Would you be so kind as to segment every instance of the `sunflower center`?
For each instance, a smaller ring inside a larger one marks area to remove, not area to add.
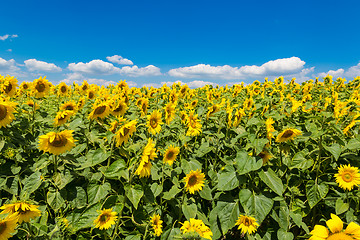
[[[146,104],[142,104],[142,111],[145,112],[147,108]]]
[[[196,128],[196,121],[194,120],[193,119],[190,123],[190,125],[192,128]]]
[[[67,105],[65,109],[68,110],[73,111],[74,109],[75,108],[71,105]]]
[[[65,86],[62,86],[60,90],[61,90],[62,93],[65,93],[67,89]]]
[[[46,86],[45,85],[44,83],[38,83],[35,88],[37,88],[35,89],[39,92],[41,92],[45,91]]]
[[[2,222],[1,224],[0,222],[0,237],[2,233],[6,230],[6,226],[7,226],[6,222]]]
[[[193,186],[197,184],[197,176],[195,175],[193,175],[189,177],[188,184],[189,186]]]
[[[119,105],[118,106],[114,111],[115,112],[121,112],[123,108],[123,106],[121,104]]]
[[[244,223],[245,226],[249,226],[252,225],[252,221],[250,219],[246,218],[245,218],[243,223]]]
[[[61,116],[57,119],[61,121],[62,120],[66,119],[67,115],[68,114],[65,114]]]
[[[331,235],[326,239],[328,240],[353,240],[354,238],[347,234],[343,232],[339,232],[341,233],[336,233]]]
[[[152,128],[156,128],[158,124],[156,119],[152,118],[150,121],[150,124]]]
[[[88,89],[87,85],[83,85],[82,87],[82,91],[83,89],[84,91]]]
[[[346,173],[342,175],[342,179],[346,182],[351,182],[353,177],[352,176],[350,173]]]
[[[24,90],[28,89],[30,87],[26,84],[24,84],[23,87]]]
[[[93,92],[89,92],[89,97],[91,100],[94,96],[94,93]]]
[[[166,157],[168,158],[166,159],[172,159],[174,155],[175,155],[173,151],[169,151]]]
[[[4,105],[0,105],[0,120],[3,120],[7,115],[7,109]]]
[[[109,218],[110,217],[106,214],[104,214],[100,216],[100,222],[107,222]]]
[[[55,147],[62,147],[66,145],[67,143],[67,141],[66,137],[56,134],[56,136],[52,142],[50,142],[51,145]]]
[[[293,135],[293,131],[291,130],[286,130],[282,136],[284,138],[288,138],[292,136]]]
[[[261,154],[260,152],[258,156],[261,158],[263,158],[267,155],[265,153],[261,152]]]
[[[106,108],[106,106],[99,106],[101,107],[97,107],[94,112],[94,114],[99,115],[105,112]]]
[[[6,86],[4,90],[5,90],[5,93],[9,93],[12,89],[13,87],[11,83],[10,84]]]
[[[130,131],[131,130],[127,127],[123,129],[125,130],[122,132],[124,132],[124,136],[128,135],[128,134]]]

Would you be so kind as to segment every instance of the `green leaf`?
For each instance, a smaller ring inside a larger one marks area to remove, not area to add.
[[[304,170],[310,168],[312,165],[313,167],[314,161],[310,158],[306,158],[306,153],[305,153],[301,151],[295,154],[293,158],[290,158],[290,156],[286,157],[283,158],[283,161],[286,166],[290,168],[288,169],[292,169],[296,168]]]
[[[144,194],[144,192],[141,186],[140,185],[136,185],[131,187],[128,185],[126,185],[125,188],[125,193],[127,197],[136,209],[137,209],[139,203],[141,199]]]
[[[190,201],[185,201],[182,206],[182,211],[184,215],[189,222],[190,218],[195,218],[195,217],[197,213],[197,207],[195,203],[189,203],[191,204],[187,203]]]
[[[50,206],[50,207],[56,211],[61,208],[61,207],[65,205],[65,202],[59,191],[58,191],[54,189],[50,189],[47,194],[47,202]]]
[[[29,197],[29,195],[38,189],[42,183],[43,182],[41,178],[41,172],[37,171],[32,174],[27,178],[23,180],[24,187],[23,188],[21,192],[21,196],[23,197],[25,196]]]
[[[126,236],[125,240],[141,240],[141,235],[128,235],[130,236]]]
[[[260,152],[262,152],[264,148],[265,145],[269,142],[268,139],[264,138],[260,139],[255,139],[253,143],[252,141],[253,146],[255,149],[256,155],[260,154]]]
[[[340,199],[337,199],[335,206],[335,209],[336,215],[339,215],[345,212],[349,209],[349,203],[344,203],[342,199],[338,198]]]
[[[288,232],[285,230],[281,228],[281,230],[280,228],[277,232],[277,239],[280,240],[293,240],[294,238],[294,237],[293,233],[289,232]]]
[[[65,169],[67,170],[60,172],[62,173],[57,172],[54,177],[54,182],[58,189],[62,189],[69,183],[73,180],[73,176],[72,175],[68,169]]]
[[[111,154],[110,152],[104,150],[104,149],[99,148],[95,150],[90,150],[86,156],[85,161],[86,162],[82,162],[80,167],[76,170],[80,170],[85,168],[94,166],[103,162],[109,158]]]
[[[217,189],[220,191],[229,191],[239,186],[239,181],[237,178],[236,173],[234,167],[230,165],[226,165],[224,169],[219,173],[218,174],[218,182]]]
[[[259,176],[261,180],[277,194],[281,197],[284,191],[284,189],[283,184],[281,180],[274,171],[270,168],[269,168],[267,172],[263,171],[263,170],[259,172]]]
[[[0,143],[0,152],[2,150],[5,144],[5,140],[1,140]]]
[[[185,174],[186,174],[190,173],[191,169],[192,171],[201,170],[202,168],[202,166],[200,162],[196,160],[192,159],[194,160],[188,161],[184,159],[182,159],[181,162],[181,166]]]
[[[153,193],[154,197],[156,197],[160,195],[163,189],[162,186],[155,182],[155,184],[154,182],[151,186],[151,190]]]
[[[123,171],[126,171],[127,167],[125,162],[123,159],[119,159],[112,163],[106,170],[104,174],[106,178],[113,179],[118,179],[119,177],[123,175]]]
[[[199,194],[201,198],[211,201],[212,199],[212,197],[211,190],[207,184],[206,183],[200,192],[199,190]]]
[[[328,185],[324,183],[316,184],[313,180],[309,180],[306,185],[306,194],[307,198],[310,208],[312,208],[322,199],[326,196],[329,190],[329,189]]]
[[[182,191],[182,189],[180,189],[175,185],[173,185],[171,189],[170,188],[169,192],[165,192],[163,196],[164,199],[166,200],[170,200],[174,198],[175,198],[175,197],[178,193]]]
[[[217,217],[219,220],[219,222],[221,226],[222,234],[225,235],[228,231],[228,230],[233,228],[240,214],[238,201],[237,202],[218,201],[216,207],[211,211],[209,219],[210,223],[214,229],[215,225],[217,225]]]
[[[239,199],[242,206],[246,214],[249,214],[256,217],[258,223],[261,224],[262,222],[269,213],[271,210],[274,202],[272,199],[268,198],[261,194],[259,195],[254,195],[256,194],[247,189],[242,189],[239,193]]]
[[[241,151],[243,152],[237,152],[237,154],[235,160],[235,165],[237,169],[239,175],[242,175],[247,173],[253,171],[257,170],[261,168],[263,164],[263,160],[261,159],[260,158],[257,162],[255,157],[249,156],[247,152]]]
[[[76,208],[82,208],[86,206],[87,202],[87,197],[86,192],[82,187],[78,186],[76,186],[76,196],[74,200],[75,204],[74,204]]]
[[[201,158],[208,153],[212,151],[213,147],[211,147],[209,146],[209,142],[203,142],[200,146],[195,152],[196,156],[200,158]]]
[[[88,200],[89,204],[93,204],[98,202],[106,198],[107,195],[111,189],[110,183],[106,182],[104,184],[94,183],[90,183],[88,186],[87,190],[88,196]]]
[[[339,160],[338,159],[342,151],[341,147],[338,143],[334,143],[331,147],[324,145],[324,148],[334,156],[335,160]]]
[[[357,139],[350,139],[348,143],[346,144],[346,148],[350,150],[356,150],[360,149],[360,141]]]

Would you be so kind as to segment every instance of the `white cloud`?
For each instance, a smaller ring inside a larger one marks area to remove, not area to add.
[[[15,38],[19,36],[15,34],[11,35],[7,34],[3,36],[0,36],[0,40],[4,40],[3,41],[9,38]]]
[[[199,80],[195,80],[190,82],[183,82],[179,80],[175,81],[173,81],[161,82],[161,84],[157,83],[148,83],[141,85],[143,86],[159,88],[163,86],[165,83],[167,86],[171,86],[175,83],[178,83],[182,85],[186,84],[191,88],[198,88],[202,87],[206,85],[211,85],[215,86],[218,84],[211,82],[203,81]]]
[[[342,77],[345,71],[345,70],[341,68],[337,70],[330,70],[327,72],[322,72],[317,74],[318,76],[318,77],[322,78],[327,76],[328,75],[334,76],[332,77],[335,78],[335,79],[339,77]]]
[[[131,67],[127,66],[121,68],[119,72],[121,74],[127,75],[132,77],[147,76],[157,76],[162,75],[159,68],[153,65],[149,65],[140,69],[139,67],[135,65]]]
[[[289,75],[285,75],[284,77],[289,80],[293,79],[291,78],[296,78],[296,82],[299,83],[305,82],[306,81],[310,79],[311,77],[307,75],[315,71],[315,67],[310,67],[312,68],[306,68],[302,69],[302,71],[298,73]]]
[[[121,70],[120,69],[116,67],[111,63],[105,62],[101,60],[96,59],[91,61],[87,63],[80,62],[78,63],[71,63],[67,66],[70,71],[88,74],[90,74],[107,75],[117,73]]]
[[[39,61],[35,59],[29,59],[25,61],[24,61],[26,68],[30,71],[35,71],[52,72],[58,72],[62,71],[62,69],[54,64],[52,63],[48,63],[43,61]]]
[[[115,84],[118,84],[114,81],[104,80],[106,79],[88,78],[84,77],[82,74],[78,73],[69,73],[68,75],[67,73],[67,78],[64,79],[59,82],[64,82],[69,85],[71,85],[74,83],[80,84],[80,86],[85,79],[89,84],[91,84],[102,85],[107,86],[111,84],[117,85]]]
[[[360,63],[359,63],[355,66],[353,66],[348,69],[345,74],[348,77],[354,78],[355,77],[360,76]]]
[[[111,62],[123,65],[133,65],[133,62],[131,60],[124,58],[123,57],[118,55],[116,55],[109,57],[111,56],[106,57],[107,60]]]
[[[194,66],[177,68],[178,69],[171,69],[168,73],[170,76],[186,78],[193,78],[200,77],[204,78],[231,79],[245,79],[250,77],[263,76],[273,76],[293,74],[299,72],[303,67],[305,63],[304,61],[297,57],[287,58],[279,59],[267,62],[260,66],[252,65],[253,66],[232,67],[228,65],[220,66],[213,66],[206,64],[199,64]]]
[[[0,57],[0,72],[5,75],[8,74],[13,74],[17,72],[17,71],[21,69],[17,67],[16,64],[15,60],[13,59],[8,60],[8,61]]]

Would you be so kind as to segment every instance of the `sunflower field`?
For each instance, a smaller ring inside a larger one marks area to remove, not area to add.
[[[125,81],[106,87],[86,83],[69,85],[62,83],[54,85],[44,77],[20,84],[14,76],[0,76],[0,240],[13,239],[123,239],[127,240],[172,239],[263,239],[360,240],[360,172],[360,137],[359,133],[360,111],[360,77],[347,81],[341,78],[335,80],[330,76],[300,83],[280,77],[274,80],[229,86],[206,86],[195,89],[176,83],[158,88],[130,88]]]

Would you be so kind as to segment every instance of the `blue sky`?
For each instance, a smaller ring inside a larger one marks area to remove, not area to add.
[[[186,1],[13,1],[1,1],[0,28],[0,75],[10,74],[17,77],[19,81],[31,81],[39,76],[45,76],[55,84],[64,81],[68,83],[87,81],[104,85],[126,79],[131,85],[140,87],[146,85],[160,86],[166,82],[180,81],[195,87],[208,83],[224,85],[241,82],[263,81],[264,77],[274,78],[282,75],[289,79],[296,77],[298,82],[318,76],[322,77],[329,73],[335,76],[350,79],[360,74],[360,38],[358,10],[360,6],[360,1]]]

